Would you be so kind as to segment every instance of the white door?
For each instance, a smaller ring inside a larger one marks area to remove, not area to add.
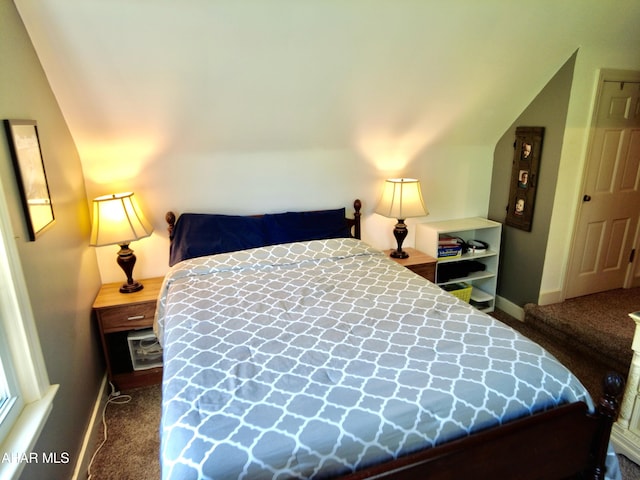
[[[566,298],[574,297],[628,286],[632,270],[631,257],[637,235],[640,210],[640,72],[635,82],[603,81],[594,121],[592,136],[587,163],[587,169],[582,203],[578,217],[567,281]]]

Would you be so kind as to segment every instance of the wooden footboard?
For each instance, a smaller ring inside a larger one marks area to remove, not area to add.
[[[589,413],[586,404],[582,402],[569,404],[472,435],[468,437],[406,456],[397,460],[356,472],[341,478],[348,480],[387,478],[412,480],[420,478],[436,480],[517,478],[521,480],[534,479],[555,479],[576,478],[603,479],[605,475],[605,464],[611,428],[618,411],[618,399],[624,388],[624,380],[619,374],[611,373],[604,378],[605,394],[597,406],[595,414]]]

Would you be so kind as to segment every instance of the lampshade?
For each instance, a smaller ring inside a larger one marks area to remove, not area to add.
[[[149,236],[154,229],[147,221],[139,208],[132,192],[127,192],[96,197],[93,201],[93,218],[90,245],[95,246],[100,246],[116,244],[127,244],[133,241]]]
[[[428,215],[422,196],[420,184],[419,180],[410,178],[394,178],[392,179],[387,179],[385,183],[382,197],[376,209],[376,213],[390,218],[403,219]]]

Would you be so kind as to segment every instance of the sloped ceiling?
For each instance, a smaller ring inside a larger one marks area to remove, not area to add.
[[[117,144],[137,145],[142,149],[194,151],[281,151],[303,149],[369,148],[378,139],[392,138],[419,151],[426,143],[493,145],[508,126],[585,39],[597,45],[602,25],[609,20],[608,1],[460,0],[343,0],[15,0],[84,161],[94,161]],[[637,17],[616,19],[619,34],[637,28]]]

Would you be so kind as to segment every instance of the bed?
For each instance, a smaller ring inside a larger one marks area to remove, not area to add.
[[[251,216],[192,214],[167,214],[171,241],[170,264],[159,299],[154,328],[164,350],[161,454],[162,480],[192,479],[379,478],[596,478],[620,479],[617,459],[608,441],[624,381],[614,373],[604,379],[605,394],[596,406],[578,379],[540,346],[403,267],[360,240],[360,202],[356,200],[354,219],[346,219],[344,209]]]

